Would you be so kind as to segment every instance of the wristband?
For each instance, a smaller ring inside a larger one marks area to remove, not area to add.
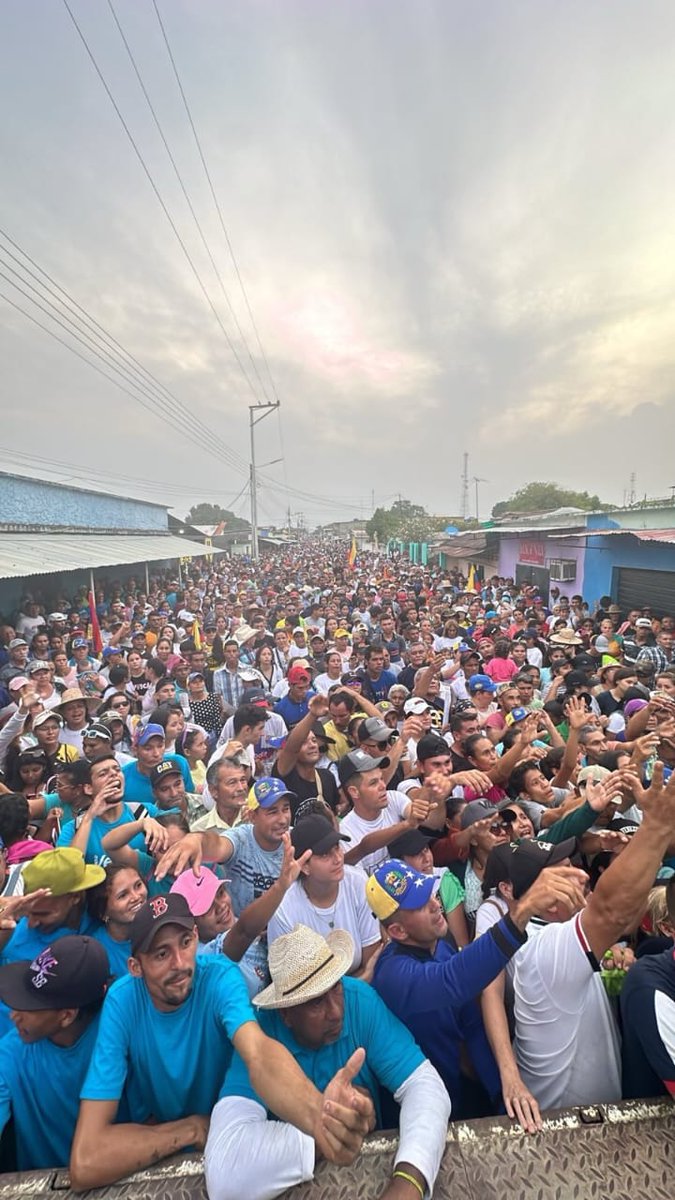
[[[401,1170],[394,1170],[392,1178],[401,1178],[414,1185],[414,1187],[418,1189],[420,1196],[424,1200],[425,1190],[422,1184],[415,1178],[411,1175]]]

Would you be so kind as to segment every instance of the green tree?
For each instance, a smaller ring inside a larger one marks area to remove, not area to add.
[[[235,515],[231,511],[227,510],[216,504],[201,502],[191,508],[185,519],[187,523],[194,525],[208,525],[224,522],[227,531],[249,529],[249,522]]]
[[[412,504],[409,500],[402,499],[395,502],[390,509],[378,508],[366,525],[366,532],[371,541],[377,533],[378,542],[382,545],[392,538],[404,541],[414,541],[421,542],[430,540],[434,534],[444,529],[450,521],[449,517],[429,515],[422,505]]]
[[[565,489],[552,482],[534,481],[517,490],[508,500],[498,502],[492,509],[492,517],[497,518],[508,512],[521,513],[548,512],[564,507],[574,507],[587,511],[608,509],[612,506],[602,503],[597,495]]]

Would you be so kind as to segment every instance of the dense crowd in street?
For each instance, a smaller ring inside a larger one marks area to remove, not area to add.
[[[3,1170],[69,1166],[76,1190],[108,1184],[174,1153],[201,1150],[210,1200],[267,1200],[312,1177],[319,1159],[350,1165],[372,1129],[397,1129],[398,1149],[382,1200],[419,1200],[433,1194],[450,1121],[506,1113],[529,1137],[552,1109],[675,1093],[675,619],[647,607],[624,612],[607,596],[596,603],[504,579],[464,575],[309,539],[253,563],[223,556],[191,566],[187,581],[152,571],[147,591],[138,579],[108,578],[95,595],[30,591],[0,628],[0,1114]]]

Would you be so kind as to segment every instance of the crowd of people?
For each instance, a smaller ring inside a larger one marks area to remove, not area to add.
[[[192,565],[187,587],[164,571],[144,590],[139,580],[108,580],[95,596],[30,594],[0,628],[0,1116],[4,1170],[69,1166],[75,1189],[106,1185],[178,1151],[202,1150],[210,1200],[266,1200],[313,1176],[318,1159],[351,1164],[371,1129],[397,1128],[399,1149],[382,1200],[415,1200],[432,1195],[450,1121],[506,1112],[527,1134],[537,1133],[548,1110],[675,1092],[675,665],[672,615],[643,608],[624,612],[607,596],[595,604],[498,577],[480,580],[379,555],[348,556],[343,545],[308,541],[251,563],[225,557]]]

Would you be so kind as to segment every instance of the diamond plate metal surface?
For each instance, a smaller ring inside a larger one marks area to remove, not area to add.
[[[675,1106],[667,1099],[597,1107],[598,1123],[585,1124],[582,1116],[587,1110],[571,1109],[549,1115],[541,1134],[529,1137],[503,1117],[450,1125],[441,1171],[434,1192],[434,1200],[502,1200],[507,1193],[521,1200],[672,1200],[675,1192]],[[48,1171],[0,1176],[0,1200],[118,1200],[207,1200],[200,1156],[175,1158],[109,1187],[76,1194],[70,1190],[67,1171]],[[321,1163],[313,1182],[284,1193],[285,1200],[377,1200],[391,1172],[397,1141],[396,1134],[381,1133],[368,1139],[357,1162],[348,1169]]]

